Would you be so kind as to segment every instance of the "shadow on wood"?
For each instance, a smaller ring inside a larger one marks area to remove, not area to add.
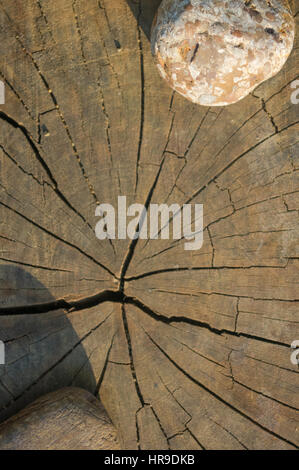
[[[0,365],[0,421],[4,420],[43,394],[53,391],[65,386],[74,385],[87,389],[94,394],[97,386],[94,374],[85,350],[88,333],[83,333],[78,323],[72,321],[63,309],[53,310],[43,315],[13,315],[13,306],[37,305],[41,300],[48,302],[49,309],[54,300],[49,291],[33,276],[21,268],[10,265],[0,265],[0,272],[1,287],[0,292],[0,339],[5,343],[6,361],[4,366]],[[12,307],[11,314],[2,316],[3,310]]]
[[[150,40],[151,26],[155,15],[160,4],[162,0],[141,0],[137,3],[131,0],[126,0],[131,9],[135,17],[148,39]]]

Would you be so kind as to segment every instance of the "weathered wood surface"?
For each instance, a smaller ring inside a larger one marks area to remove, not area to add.
[[[152,58],[147,36],[158,1],[92,0],[38,1],[0,0],[1,79],[6,83],[6,104],[0,107],[1,130],[0,243],[0,339],[6,342],[7,364],[0,367],[0,418],[4,420],[38,396],[66,385],[80,386],[99,396],[118,431],[124,449],[293,449],[299,446],[299,383],[298,368],[290,363],[290,344],[299,337],[298,292],[298,107],[290,102],[292,81],[297,77],[298,41],[284,69],[243,101],[230,107],[209,109],[192,104],[172,92],[160,78]],[[99,201],[116,205],[118,195],[125,195],[130,203],[204,203],[204,246],[199,252],[185,252],[182,241],[98,241],[95,236],[95,209]],[[299,10],[299,2],[293,2],[294,14]]]
[[[32,404],[0,426],[0,450],[115,450],[120,449],[117,439],[116,432],[105,411],[96,398],[88,392],[77,388],[69,387],[47,395],[37,400]]]

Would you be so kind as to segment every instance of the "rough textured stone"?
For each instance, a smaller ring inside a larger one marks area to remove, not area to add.
[[[292,49],[294,38],[294,22],[288,6],[288,2],[275,0],[268,1],[262,0],[249,1],[239,0],[226,1],[220,0],[163,0],[155,19],[152,30],[152,50],[157,59],[159,70],[163,78],[167,80],[171,87],[193,102],[209,106],[221,106],[234,103],[246,96],[258,85],[278,73],[284,64]]]

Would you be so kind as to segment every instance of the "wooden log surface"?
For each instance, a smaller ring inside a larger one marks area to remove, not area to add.
[[[5,342],[6,364],[0,367],[0,420],[6,419],[39,396],[66,386],[79,386],[99,397],[118,431],[123,449],[294,449],[299,447],[299,368],[290,362],[291,343],[299,338],[298,293],[298,105],[291,103],[292,83],[297,78],[298,36],[292,53],[282,71],[237,104],[222,108],[207,108],[190,103],[171,90],[159,76],[151,54],[148,34],[159,0],[36,0],[0,0],[0,79],[5,83],[6,103],[0,109],[0,339]],[[116,207],[118,195],[127,195],[127,204],[204,204],[204,243],[200,251],[184,251],[185,240],[98,240],[95,235],[95,209],[99,203],[109,203]],[[291,3],[298,23],[299,1]]]
[[[89,392],[76,388],[69,387],[46,395],[32,404],[0,426],[0,450],[120,450],[117,440],[116,432],[99,401]]]

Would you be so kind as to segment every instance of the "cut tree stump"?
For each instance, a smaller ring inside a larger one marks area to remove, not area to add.
[[[1,169],[0,196],[0,339],[5,342],[6,364],[0,367],[0,420],[4,420],[41,395],[70,385],[84,388],[99,397],[118,431],[124,449],[294,449],[299,447],[299,368],[290,361],[292,341],[299,340],[298,237],[298,106],[290,102],[298,64],[298,40],[284,69],[243,101],[225,108],[207,108],[192,104],[175,93],[161,80],[151,55],[148,37],[151,22],[159,1],[91,0],[40,1],[0,0],[1,80],[5,83],[6,103],[0,107],[0,147]],[[200,251],[184,251],[185,240],[97,240],[95,209],[99,203],[111,203],[116,209],[118,195],[127,196],[127,204],[204,204],[204,243]],[[291,3],[298,22],[299,1]]]

